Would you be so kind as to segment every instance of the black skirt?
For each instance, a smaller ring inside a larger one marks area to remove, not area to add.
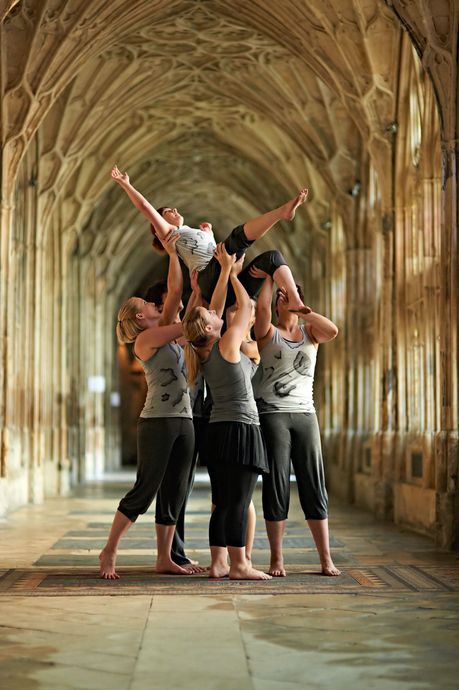
[[[209,423],[207,441],[207,460],[208,464],[221,462],[246,466],[259,474],[269,473],[269,468],[265,444],[261,430],[258,425],[232,421]]]

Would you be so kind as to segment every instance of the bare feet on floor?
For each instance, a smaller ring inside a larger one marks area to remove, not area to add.
[[[215,564],[210,566],[209,573],[209,578],[221,578],[228,577],[229,573],[229,566],[224,564]]]
[[[267,580],[272,579],[271,575],[255,569],[247,565],[236,567],[231,567],[229,571],[229,578],[239,580]]]
[[[331,559],[328,559],[322,563],[322,574],[326,576],[339,576],[342,572],[336,567]]]
[[[105,549],[103,549],[99,555],[100,565],[100,577],[104,579],[113,580],[120,579],[120,576],[116,573],[115,569],[116,559],[116,552],[110,552]]]
[[[292,220],[295,216],[296,209],[302,204],[304,203],[308,195],[308,190],[309,189],[305,188],[300,191],[296,197],[287,202],[284,206],[284,210],[283,215],[286,220]]]
[[[207,569],[196,564],[196,562],[192,562],[188,564],[183,564],[183,568],[188,571],[189,574],[193,574],[202,573],[206,572]]]
[[[158,558],[156,562],[155,572],[159,574],[190,575],[190,571],[183,567],[176,564],[170,559],[162,559]]]
[[[286,571],[284,565],[283,559],[278,560],[272,560],[270,566],[269,570],[269,574],[274,577],[286,577]]]

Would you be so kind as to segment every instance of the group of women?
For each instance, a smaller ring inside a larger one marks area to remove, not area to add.
[[[329,545],[326,493],[319,431],[313,401],[313,378],[318,345],[334,338],[338,332],[334,323],[305,306],[302,293],[280,251],[262,252],[244,269],[244,251],[280,220],[291,220],[308,195],[306,189],[282,206],[236,227],[222,244],[216,245],[210,223],[202,223],[198,229],[188,227],[175,207],[154,208],[115,166],[111,175],[150,223],[155,248],[169,255],[168,279],[153,303],[133,296],[120,307],[116,332],[120,343],[133,343],[134,354],[144,369],[148,387],[146,400],[138,424],[138,464],[136,482],[117,507],[106,545],[100,555],[100,575],[106,579],[118,579],[116,556],[120,540],[139,515],[147,511],[156,495],[157,573],[189,575],[207,570],[185,556],[183,548],[183,513],[192,484],[197,454],[207,463],[212,492],[212,510],[209,527],[211,563],[207,574],[215,578],[263,580],[286,575],[282,547],[284,530],[289,508],[290,467],[293,462],[301,505],[317,548],[323,575],[340,575],[332,560]],[[271,552],[271,562],[267,573],[254,568],[251,560],[254,526],[252,495],[260,473],[262,477],[262,505]],[[179,258],[190,271],[192,292],[181,322],[183,277]],[[274,282],[277,286],[275,305],[278,326],[270,322]],[[253,297],[258,294],[255,316]]]

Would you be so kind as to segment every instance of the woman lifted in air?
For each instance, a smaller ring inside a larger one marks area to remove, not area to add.
[[[172,231],[178,231],[180,236],[177,242],[177,253],[190,271],[197,270],[199,286],[204,300],[209,304],[220,273],[220,266],[214,255],[216,244],[210,223],[201,223],[198,230],[184,224],[184,218],[175,208],[167,207],[156,209],[132,186],[127,173],[121,173],[116,165],[111,172],[111,176],[124,190],[134,205],[150,223],[151,229],[154,236],[153,244],[160,252],[162,248],[161,242]],[[294,198],[277,208],[234,228],[224,242],[225,248],[229,255],[235,254],[238,259],[254,242],[262,237],[280,220],[293,220],[297,208],[307,199],[308,191],[305,187]],[[239,275],[239,280],[251,298],[255,295],[261,287],[263,280],[254,276],[250,268],[255,267],[271,276],[279,287],[285,289],[289,297],[289,308],[302,313],[305,307],[298,293],[292,273],[281,253],[276,250],[264,252],[256,257]],[[234,290],[230,284],[228,292],[228,306],[235,302]]]

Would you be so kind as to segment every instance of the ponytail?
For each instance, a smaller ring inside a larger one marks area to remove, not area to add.
[[[139,310],[138,298],[132,297],[122,304],[118,312],[118,321],[116,327],[116,333],[119,344],[129,343],[133,343],[136,339],[140,332],[144,331],[144,326],[140,324],[136,317]]]
[[[197,353],[195,349],[191,344],[187,342],[184,348],[184,355],[187,374],[187,382],[190,387],[196,382],[197,376],[199,369],[199,359]]]
[[[196,348],[204,346],[207,342],[207,334],[205,329],[207,324],[203,316],[201,307],[194,307],[185,317],[182,323],[184,336],[188,342],[185,346],[184,353],[187,370],[187,377],[188,385],[192,385],[195,383],[200,363]]]

